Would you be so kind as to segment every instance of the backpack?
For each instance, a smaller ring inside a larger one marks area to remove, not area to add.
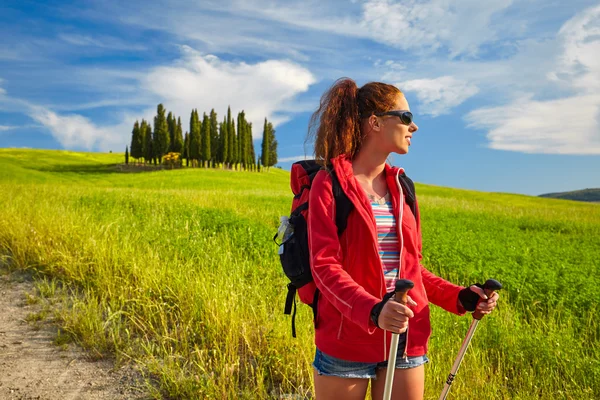
[[[288,291],[285,303],[284,314],[288,315],[292,314],[292,337],[296,337],[295,321],[296,309],[296,292],[302,302],[309,305],[313,311],[313,319],[316,324],[317,305],[319,297],[319,291],[314,283],[310,267],[307,226],[308,202],[312,182],[319,171],[324,168],[314,160],[304,160],[292,164],[290,184],[294,197],[292,202],[291,213],[287,221],[289,225],[288,232],[281,243],[276,242],[280,232],[272,238],[279,247],[279,254],[284,273],[290,281],[287,286]],[[333,170],[327,169],[332,179],[332,185],[333,195],[336,207],[336,224],[339,237],[346,228],[348,216],[354,207],[351,202],[341,188],[338,178]]]
[[[292,314],[292,337],[296,337],[295,321],[296,309],[296,292],[302,302],[310,306],[313,311],[313,321],[316,325],[317,308],[319,297],[319,291],[314,283],[310,267],[307,225],[308,202],[311,186],[315,176],[323,167],[314,160],[304,160],[292,164],[290,180],[290,184],[294,197],[292,202],[291,213],[287,220],[289,226],[282,242],[278,244],[277,239],[280,235],[279,230],[273,239],[279,247],[280,260],[284,273],[290,281],[287,286],[288,291],[284,308],[284,314],[288,315]],[[326,169],[332,178],[332,188],[336,211],[336,222],[338,237],[346,230],[348,216],[354,208],[353,204],[343,191],[335,172],[331,169]],[[398,176],[404,191],[406,201],[416,219],[418,212],[415,199],[415,187],[412,180],[403,173]]]

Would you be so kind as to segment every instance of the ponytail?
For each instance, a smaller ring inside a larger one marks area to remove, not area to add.
[[[375,113],[389,111],[394,107],[398,94],[403,94],[400,90],[391,85],[376,82],[368,83],[359,89],[355,82],[348,78],[340,78],[321,97],[319,108],[313,114],[310,120],[307,141],[314,139],[314,151],[315,159],[324,166],[330,165],[331,159],[343,154],[349,155],[352,160],[360,149],[364,136],[361,130],[361,121]]]

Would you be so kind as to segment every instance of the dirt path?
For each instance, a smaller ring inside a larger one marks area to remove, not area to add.
[[[106,361],[90,362],[83,351],[72,344],[62,348],[53,344],[58,329],[50,323],[39,323],[34,326],[26,321],[27,316],[39,310],[41,305],[28,305],[24,293],[34,293],[34,285],[30,281],[9,276],[0,267],[0,400],[65,400],[88,399],[100,400],[127,399],[147,399],[137,374],[129,368],[122,368],[113,372],[112,363]]]

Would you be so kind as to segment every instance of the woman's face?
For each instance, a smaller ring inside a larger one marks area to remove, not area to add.
[[[409,125],[404,124],[398,116],[385,115],[387,116],[376,117],[379,121],[380,130],[377,141],[380,141],[383,150],[400,154],[404,154],[408,153],[413,133],[418,130],[418,126],[413,122]],[[409,105],[404,95],[400,94],[397,99],[393,110],[410,111]]]

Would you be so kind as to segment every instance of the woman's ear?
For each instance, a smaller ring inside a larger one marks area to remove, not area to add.
[[[369,126],[371,129],[372,130],[379,131],[381,128],[381,123],[380,119],[376,116],[375,115],[371,115],[368,120]]]

